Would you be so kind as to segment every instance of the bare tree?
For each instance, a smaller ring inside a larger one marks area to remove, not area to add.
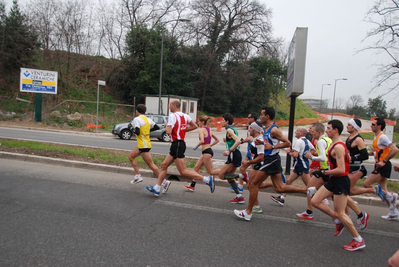
[[[352,95],[349,99],[346,104],[346,108],[348,109],[352,108],[356,106],[362,106],[363,104],[363,99],[361,95]]]
[[[375,28],[367,34],[366,38],[380,38],[372,45],[362,50],[375,50],[379,53],[387,54],[391,58],[391,62],[386,64],[380,64],[376,77],[376,85],[372,90],[382,86],[382,85],[386,85],[388,89],[386,93],[393,91],[398,89],[399,83],[397,79],[399,72],[399,16],[399,1],[395,0],[378,0],[370,10],[367,15],[367,21],[375,25]]]

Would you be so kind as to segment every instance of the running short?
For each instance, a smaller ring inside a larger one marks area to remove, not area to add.
[[[383,177],[386,178],[390,178],[392,167],[392,165],[390,161],[389,161],[381,168],[377,168],[377,165],[375,165],[375,167],[373,171],[372,170],[372,174],[379,174]]]
[[[146,152],[150,152],[151,148],[139,148],[139,152],[141,153]]]
[[[238,150],[234,150],[227,158],[227,162],[226,160],[225,164],[232,164],[236,167],[240,167],[241,166],[242,156],[240,151]]]
[[[212,149],[210,148],[208,148],[204,150],[203,149],[202,154],[210,154],[212,158],[214,154]]]
[[[293,172],[299,175],[300,175],[304,174],[302,173],[309,174],[309,169],[304,167],[303,165],[299,164],[298,164],[294,167]]]
[[[260,169],[259,170],[264,172],[269,175],[272,175],[280,173],[283,171],[281,164],[281,159],[279,154],[277,154],[273,155],[265,156],[264,159],[263,163]]]
[[[186,150],[186,145],[185,141],[179,140],[172,142],[169,153],[174,159],[179,158],[184,158],[185,156],[184,154]]]
[[[247,152],[247,153],[245,157],[249,160],[252,160],[253,158],[250,150],[248,151]]]
[[[262,166],[263,164],[263,162],[262,162],[255,164],[253,167],[253,169],[258,171]]]
[[[365,167],[363,166],[365,165],[360,165],[358,166],[350,166],[350,173],[352,174],[360,171],[361,173],[362,171],[363,175],[362,177],[363,177],[367,175],[367,171]]]
[[[333,193],[335,195],[339,195],[344,194],[348,196],[350,195],[350,180],[348,176],[336,177],[332,176],[334,177],[330,177],[329,181],[324,185],[326,189]]]
[[[325,183],[329,181],[330,178],[331,177],[326,175],[324,176],[322,178]],[[319,177],[314,176],[312,177],[320,178],[322,177]],[[320,170],[325,170],[325,171],[329,169],[322,169]]]

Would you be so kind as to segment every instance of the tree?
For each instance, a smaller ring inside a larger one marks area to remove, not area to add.
[[[363,104],[363,99],[361,95],[352,95],[349,99],[346,104],[346,109],[350,109],[356,106],[362,106]]]
[[[347,114],[351,115],[355,115],[355,117],[362,118],[368,117],[368,111],[365,107],[355,105],[357,106],[350,107],[352,108],[347,109]]]
[[[387,55],[391,58],[391,63],[381,64],[380,65],[376,78],[377,79],[375,89],[383,85],[388,88],[387,93],[398,89],[399,83],[397,79],[399,72],[399,16],[399,1],[395,0],[378,0],[375,4],[369,11],[367,15],[367,20],[371,23],[375,25],[375,28],[369,32],[366,37],[372,39],[378,38],[378,40],[372,45],[363,50],[374,50],[378,53],[383,53]]]
[[[0,23],[2,32],[1,36],[0,63],[0,68],[6,75],[11,76],[12,73],[18,72],[21,67],[29,67],[33,66],[33,59],[36,51],[40,45],[37,40],[37,36],[35,31],[31,25],[29,25],[27,18],[20,10],[17,0],[13,0],[12,6],[7,17],[5,14],[5,6],[3,2],[0,5]]]
[[[378,97],[373,99],[369,98],[368,101],[368,105],[367,112],[368,116],[372,117],[374,116],[383,118],[387,118],[388,116],[386,109],[387,109],[386,105],[386,101],[382,99],[382,96],[378,96]]]

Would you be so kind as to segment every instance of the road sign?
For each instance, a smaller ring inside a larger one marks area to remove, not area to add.
[[[106,82],[104,81],[98,80],[98,85],[100,85],[105,86],[106,84]]]
[[[21,68],[20,79],[20,91],[23,92],[44,93],[53,94],[57,94],[57,86],[58,72],[42,70],[30,69],[25,68]]]

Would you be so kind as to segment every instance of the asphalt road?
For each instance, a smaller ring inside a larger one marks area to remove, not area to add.
[[[137,143],[133,140],[123,140],[109,134],[97,134],[84,133],[86,134],[73,133],[57,132],[38,130],[34,130],[19,128],[0,127],[0,137],[13,138],[46,142],[50,142],[74,145],[80,145],[123,150],[130,151]],[[191,148],[196,145],[198,141],[197,131],[193,131],[186,134],[187,145],[186,156],[198,158],[201,154],[200,150],[195,151]],[[217,134],[221,142],[213,147],[214,153],[214,159],[220,160],[224,160],[227,158],[221,154],[225,151],[225,145],[222,140],[225,133],[221,132]],[[169,153],[169,143],[165,143],[154,139],[152,142],[152,152],[165,155]],[[369,174],[373,169],[375,164],[365,163],[365,166]],[[281,152],[282,166],[286,167],[286,154]],[[399,181],[399,173],[392,171],[391,178]],[[241,148],[244,158],[246,151],[246,145]]]
[[[359,205],[361,209],[371,213],[368,228],[361,233],[367,246],[363,251],[349,252],[342,249],[342,245],[349,243],[351,237],[346,230],[340,237],[333,237],[334,230],[331,220],[325,215],[315,210],[315,220],[311,222],[298,221],[293,214],[303,211],[305,204],[305,197],[289,196],[285,207],[280,207],[270,200],[270,193],[260,192],[260,202],[265,213],[254,215],[250,222],[242,221],[233,214],[233,208],[243,208],[243,205],[233,205],[228,202],[233,196],[226,187],[217,187],[213,195],[207,186],[199,182],[195,193],[185,192],[180,182],[174,182],[167,193],[157,198],[144,190],[143,185],[154,183],[155,179],[145,178],[144,182],[135,186],[128,184],[132,176],[97,171],[2,159],[0,163],[0,266],[352,266],[387,266],[387,260],[399,247],[399,223],[380,219],[389,210],[385,207]]]

